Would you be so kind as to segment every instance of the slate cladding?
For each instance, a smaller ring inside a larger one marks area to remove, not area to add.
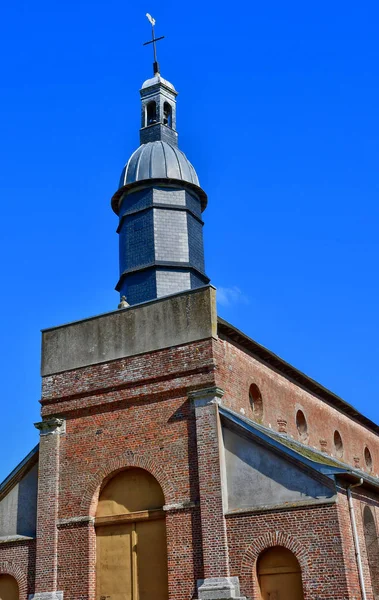
[[[122,172],[119,189],[113,197],[112,205],[119,218],[119,254],[120,276],[116,288],[131,305],[202,286],[210,282],[205,273],[203,238],[201,214],[206,205],[206,195],[200,187],[195,170],[184,154],[177,147],[176,116],[176,91],[170,83],[158,76],[143,84],[141,91],[142,108],[140,137],[141,145],[131,156]],[[164,116],[169,105],[171,112],[170,126]],[[151,103],[157,107],[151,112]]]

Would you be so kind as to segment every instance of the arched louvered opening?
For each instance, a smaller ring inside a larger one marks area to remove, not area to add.
[[[167,102],[164,103],[163,112],[163,123],[169,127],[172,128],[172,109],[171,105]]]
[[[150,101],[146,106],[146,126],[151,125],[157,122],[157,109],[156,102],[154,101]]]

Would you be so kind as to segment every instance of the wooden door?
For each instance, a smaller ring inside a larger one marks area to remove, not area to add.
[[[104,487],[100,495],[95,522],[97,555],[96,564],[96,600],[168,600],[168,576],[166,530],[163,493],[158,483],[150,473],[138,468],[131,468],[116,474]]]
[[[13,577],[9,575],[4,574],[0,576],[0,600],[19,600],[19,591],[17,581]]]
[[[286,549],[281,547],[274,547],[263,553],[258,561],[257,570],[262,600],[304,600],[300,566],[296,558],[293,553]]]
[[[102,526],[97,528],[97,600],[168,600],[167,552],[165,523],[164,518],[157,520],[149,520]]]
[[[97,600],[133,600],[132,585],[132,536],[133,524],[122,524],[120,525],[98,527],[96,531],[97,539]]]

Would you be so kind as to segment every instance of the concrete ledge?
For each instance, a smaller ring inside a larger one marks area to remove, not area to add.
[[[29,541],[33,540],[36,538],[30,536],[16,535],[12,535],[10,536],[1,536],[0,539],[0,544],[4,544],[11,543]]]
[[[42,331],[42,356],[41,375],[45,376],[69,370],[163,349],[217,336],[217,322],[215,289],[211,285],[183,292],[81,321]]]
[[[302,500],[297,502],[276,504],[251,507],[244,507],[226,511],[225,517],[239,516],[253,513],[257,513],[273,511],[286,511],[304,508],[309,508],[327,505],[335,504],[337,500],[337,496],[336,494],[328,498],[309,500]]]

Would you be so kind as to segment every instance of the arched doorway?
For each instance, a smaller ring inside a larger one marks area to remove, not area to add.
[[[19,590],[17,582],[12,576],[5,574],[0,574],[0,600],[19,600]]]
[[[294,554],[284,547],[277,546],[264,551],[259,557],[257,565],[257,572],[261,596],[261,600],[303,600],[304,598],[300,566]]]
[[[97,600],[109,599],[116,600],[168,600],[167,551],[165,519],[163,508],[164,496],[161,487],[152,475],[140,468],[131,468],[117,474],[105,486],[100,495],[95,522],[97,549],[96,564]]]

